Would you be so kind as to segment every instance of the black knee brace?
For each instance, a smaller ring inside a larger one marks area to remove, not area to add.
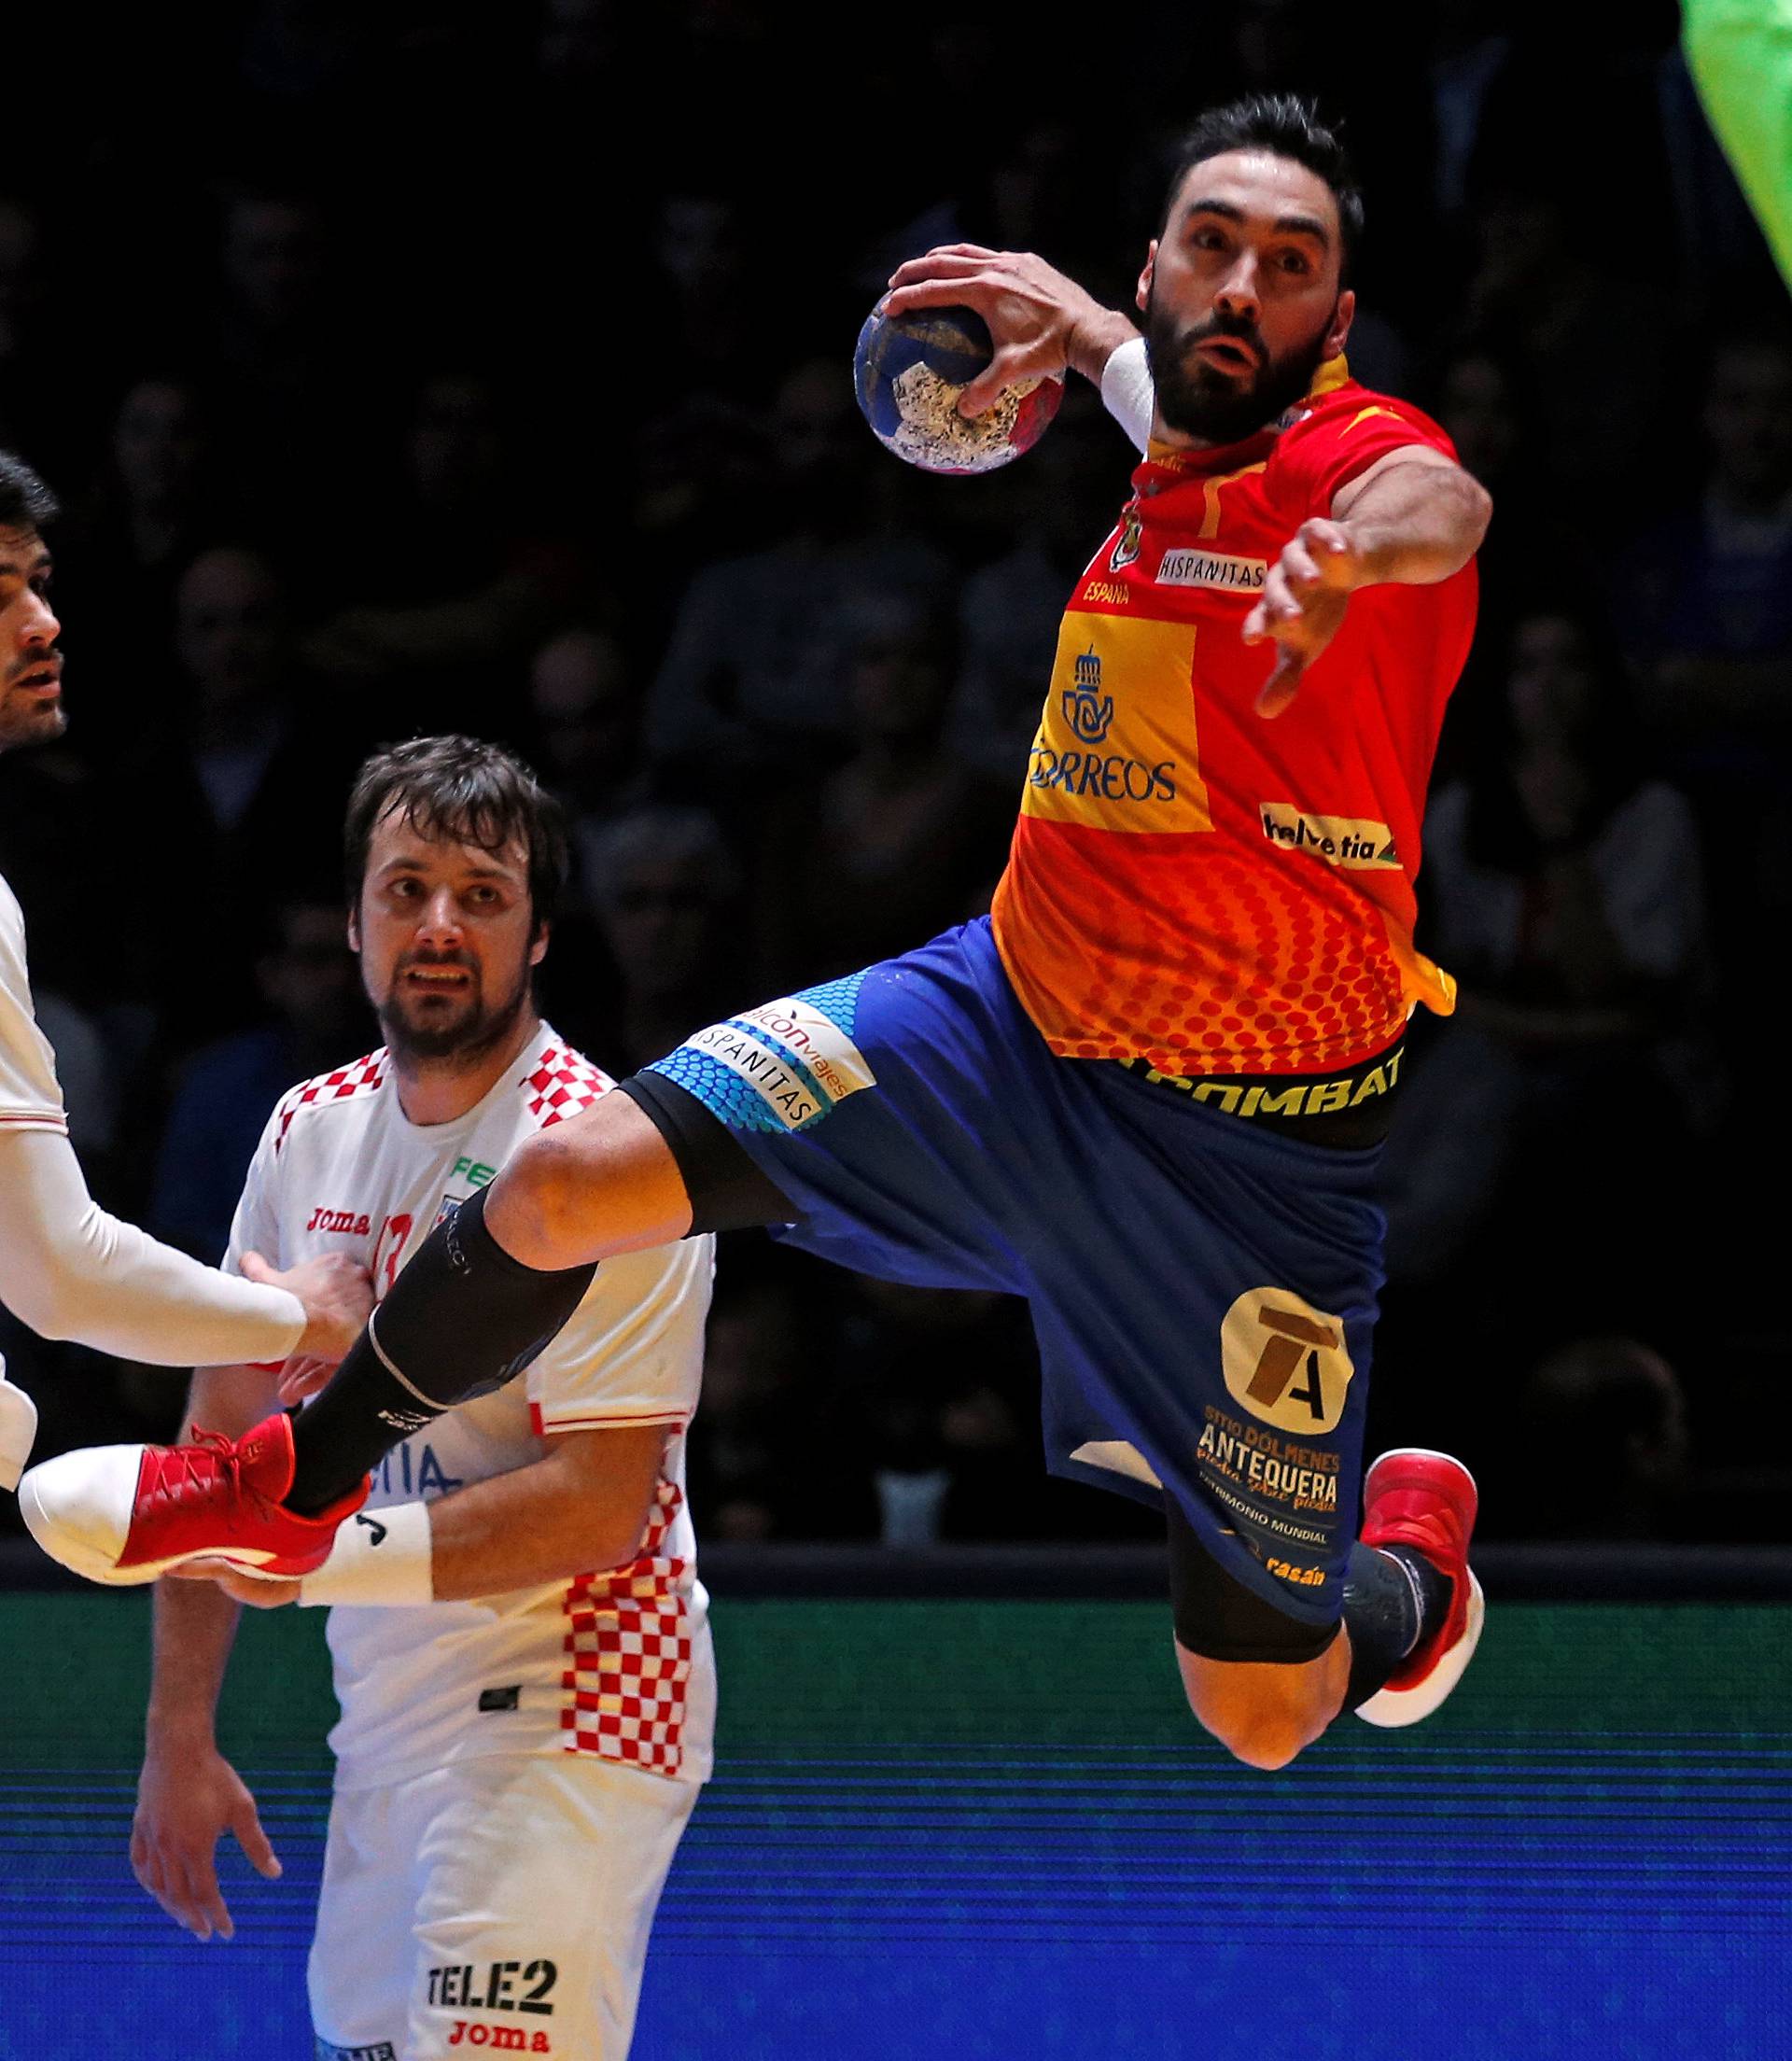
[[[595,1262],[549,1272],[532,1269],[511,1258],[495,1241],[483,1224],[487,1190],[482,1189],[445,1216],[405,1267],[370,1322],[367,1338],[387,1371],[428,1408],[440,1411],[503,1386],[537,1358],[573,1314],[595,1275]]]

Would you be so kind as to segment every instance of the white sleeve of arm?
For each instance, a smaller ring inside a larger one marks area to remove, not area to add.
[[[1136,449],[1142,453],[1148,449],[1155,409],[1155,388],[1147,358],[1146,340],[1141,335],[1115,348],[1103,368],[1099,386],[1102,402],[1123,429]]]
[[[161,1365],[192,1367],[280,1362],[295,1349],[306,1321],[301,1304],[287,1291],[242,1280],[203,1265],[105,1212],[91,1199],[77,1157],[64,1135],[47,1129],[0,1129],[0,1300],[41,1337],[72,1340],[127,1358]]]

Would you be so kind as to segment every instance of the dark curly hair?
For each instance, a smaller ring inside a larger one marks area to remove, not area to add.
[[[1321,119],[1313,101],[1292,94],[1253,94],[1204,112],[1180,144],[1169,184],[1162,227],[1168,229],[1169,213],[1190,171],[1200,162],[1230,151],[1256,148],[1291,160],[1314,173],[1334,192],[1340,228],[1340,287],[1348,283],[1364,230],[1364,202],[1355,173],[1337,130]]]
[[[60,512],[57,498],[35,470],[14,454],[0,449],[0,528],[40,530]]]
[[[533,926],[538,931],[554,917],[568,876],[568,842],[562,807],[519,758],[488,742],[450,735],[413,739],[379,750],[360,768],[349,801],[344,832],[345,887],[350,908],[358,907],[373,830],[389,812],[399,810],[421,836],[469,843],[494,853],[519,842],[528,853],[528,879]]]

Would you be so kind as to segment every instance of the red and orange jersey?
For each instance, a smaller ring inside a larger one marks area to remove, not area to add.
[[[1376,585],[1353,595],[1342,628],[1280,718],[1266,722],[1253,708],[1273,655],[1239,634],[1271,564],[1302,520],[1327,515],[1336,491],[1379,458],[1419,443],[1455,456],[1445,434],[1418,410],[1356,385],[1341,358],[1329,362],[1284,424],[1226,447],[1191,453],[1155,448],[1134,476],[1135,497],[1071,597],[1009,860],[993,908],[996,937],[1015,992],[1054,1051],[1067,1057],[1140,1059],[1169,1073],[1317,1073],[1349,1065],[1394,1041],[1417,1001],[1447,1014],[1454,982],[1413,948],[1423,797],[1447,699],[1467,655],[1477,603],[1473,565],[1434,586]]]

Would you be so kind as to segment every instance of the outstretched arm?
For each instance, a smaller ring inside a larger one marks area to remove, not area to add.
[[[1446,580],[1468,563],[1485,535],[1493,504],[1483,487],[1453,461],[1427,445],[1412,445],[1389,454],[1337,490],[1328,517],[1306,521],[1267,572],[1262,595],[1242,626],[1246,643],[1274,641],[1277,658],[1256,702],[1257,713],[1273,718],[1293,702],[1306,668],[1323,652],[1341,624],[1351,595],[1361,587],[1382,583],[1426,585]]]
[[[281,1274],[255,1256],[240,1279],[203,1265],[107,1213],[91,1197],[76,1154],[64,1134],[48,1129],[0,1129],[0,1299],[41,1337],[70,1339],[125,1357],[165,1366],[278,1363],[296,1351],[334,1361],[348,1350],[372,1304],[365,1270],[342,1258],[318,1259]]]

